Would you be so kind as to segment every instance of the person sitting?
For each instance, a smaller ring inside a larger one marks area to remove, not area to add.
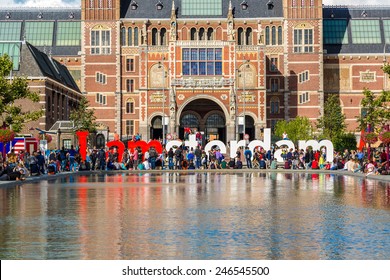
[[[314,158],[311,164],[311,169],[319,169],[319,165],[318,161]]]
[[[284,162],[284,169],[291,169],[291,160],[286,159]]]
[[[3,169],[0,173],[0,181],[15,180],[21,180],[22,175],[20,171],[16,168],[18,167],[13,168],[10,166],[9,166],[7,162],[4,162],[3,165]]]
[[[242,160],[241,162],[240,158],[237,157],[236,160],[236,164],[234,168],[235,169],[242,169],[243,167]]]
[[[195,169],[195,165],[193,161],[194,160],[190,160],[188,168],[190,170],[194,170]]]
[[[259,161],[259,168],[262,169],[266,169],[266,160],[265,162],[264,158],[261,158]]]
[[[223,169],[227,169],[228,168],[226,159],[223,159],[220,164],[221,168]]]
[[[47,171],[48,175],[53,175],[57,173],[57,165],[55,161],[53,160],[51,160],[47,167]]]
[[[232,158],[234,157],[230,158],[228,165],[230,169],[234,169],[236,164],[234,158]]]
[[[377,173],[375,166],[372,161],[368,163],[366,167],[366,176],[374,174],[376,175]]]

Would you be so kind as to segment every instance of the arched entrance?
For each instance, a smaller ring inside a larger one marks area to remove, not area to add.
[[[154,140],[162,139],[163,132],[162,121],[162,116],[156,116],[151,120],[150,133],[150,139],[156,139]]]
[[[251,140],[255,139],[255,130],[254,119],[250,116],[246,115],[245,118],[245,133],[249,135],[249,139]]]
[[[104,148],[106,143],[105,136],[103,134],[99,133],[98,135],[97,133],[96,140],[96,148],[99,149]]]
[[[225,114],[220,105],[213,101],[205,98],[199,98],[188,103],[183,109],[180,116],[179,124],[179,138],[183,139],[184,135],[184,128],[187,127],[191,128],[192,131],[200,131],[203,136],[203,144],[208,140],[221,140],[222,142],[226,142],[226,121]]]

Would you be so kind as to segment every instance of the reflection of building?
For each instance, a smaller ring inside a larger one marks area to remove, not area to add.
[[[262,127],[273,127],[277,120],[294,118],[298,115],[306,116],[315,121],[322,112],[324,100],[327,94],[338,93],[351,130],[356,128],[355,118],[361,111],[362,88],[366,87],[378,92],[388,88],[387,78],[380,69],[388,51],[390,39],[390,9],[383,7],[362,7],[322,6],[322,0],[299,1],[295,0],[230,0],[193,1],[189,0],[164,1],[150,0],[137,1],[131,0],[82,0],[82,9],[39,10],[35,13],[9,10],[0,11],[0,29],[20,30],[19,36],[53,55],[68,66],[76,81],[80,81],[81,91],[87,95],[102,127],[125,138],[139,132],[146,138],[160,138],[163,131],[162,114],[167,118],[166,133],[177,133],[182,137],[184,127],[188,126],[205,132],[207,137],[230,141],[244,128],[251,138],[259,137]],[[8,35],[0,34],[0,40],[10,40]],[[34,26],[40,30],[34,33]]]

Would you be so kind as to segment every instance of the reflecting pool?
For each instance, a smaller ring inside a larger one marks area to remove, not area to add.
[[[360,178],[327,174],[241,173],[217,173],[97,174],[77,175],[13,187],[0,187],[0,259],[231,259],[390,259],[390,183]]]

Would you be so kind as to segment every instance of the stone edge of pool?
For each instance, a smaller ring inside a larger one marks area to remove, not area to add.
[[[197,173],[221,173],[225,174],[234,173],[296,173],[319,174],[324,174],[343,175],[364,178],[386,182],[390,182],[390,175],[371,175],[367,176],[361,173],[353,173],[346,171],[313,170],[290,170],[278,169],[274,170],[268,169],[264,170],[254,169],[226,169],[222,170],[217,170],[141,170],[143,171],[135,170],[126,170],[104,171],[90,171],[72,172],[68,172],[58,173],[54,175],[44,175],[36,177],[29,177],[24,181],[0,181],[0,187],[10,187],[39,181],[44,180],[50,180],[65,177],[72,175],[78,176],[96,174],[143,174],[148,173],[152,174],[171,173],[192,174]]]

